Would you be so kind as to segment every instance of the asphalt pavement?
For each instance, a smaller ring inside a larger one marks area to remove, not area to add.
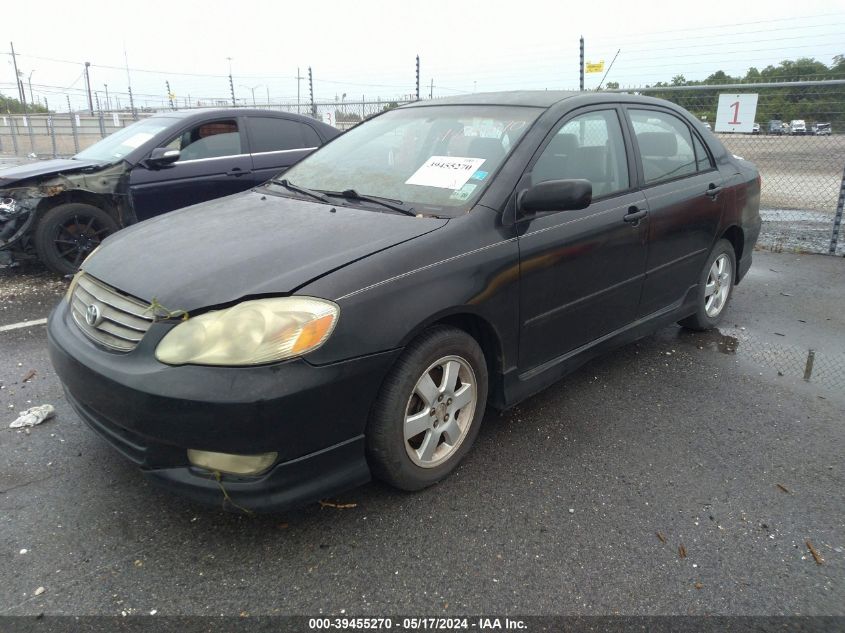
[[[513,410],[488,413],[473,451],[454,475],[437,486],[410,495],[374,482],[330,501],[342,507],[315,505],[276,516],[243,516],[194,505],[150,486],[128,462],[86,428],[69,407],[47,357],[43,325],[4,330],[5,326],[45,318],[67,283],[31,267],[0,272],[0,614],[358,614],[606,614],[845,615],[845,259],[758,251],[747,279],[737,289],[720,331],[692,335],[673,326],[593,362]],[[44,402],[56,406],[56,418],[26,431],[7,428],[19,411]]]

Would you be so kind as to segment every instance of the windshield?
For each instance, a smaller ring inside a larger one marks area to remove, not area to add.
[[[173,124],[174,119],[162,117],[153,117],[132,124],[110,135],[79,153],[73,158],[106,162],[110,162],[121,159],[160,132]]]
[[[297,186],[324,192],[341,192],[353,190],[362,196],[378,197],[402,202],[405,208],[413,208],[417,213],[434,212],[467,205],[476,199],[525,132],[543,110],[537,108],[500,106],[443,105],[401,109],[389,112],[351,130],[309,156],[285,173],[285,179]]]

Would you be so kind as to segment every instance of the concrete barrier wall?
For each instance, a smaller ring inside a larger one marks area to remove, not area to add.
[[[38,157],[63,156],[70,156],[95,143],[104,137],[134,122],[131,113],[104,113],[102,118],[85,114],[21,115],[0,114],[0,153],[23,156],[35,153]],[[139,119],[150,115],[138,114]]]

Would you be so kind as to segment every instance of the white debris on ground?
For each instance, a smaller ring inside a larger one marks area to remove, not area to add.
[[[31,427],[40,424],[46,420],[52,418],[55,414],[55,410],[53,406],[48,404],[32,407],[24,411],[11,423],[9,428],[16,428]]]

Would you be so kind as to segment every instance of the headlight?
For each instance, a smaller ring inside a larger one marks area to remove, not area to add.
[[[65,295],[65,300],[68,304],[71,302],[73,293],[78,283],[78,279],[83,273],[82,271],[78,271],[73,277],[70,282]]]
[[[210,312],[191,318],[172,329],[157,346],[156,357],[160,362],[173,365],[189,364],[228,366],[258,365],[298,356],[317,349],[328,339],[336,323],[339,313],[339,306],[327,300],[305,297],[285,297],[247,301],[223,310]]]

